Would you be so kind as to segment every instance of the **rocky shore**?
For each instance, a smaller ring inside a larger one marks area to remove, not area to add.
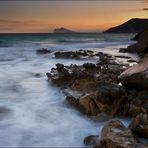
[[[120,50],[120,52],[136,52],[142,58],[139,62],[131,67],[127,64],[118,63],[115,58],[110,55],[100,52],[96,53],[91,51],[80,50],[75,52],[74,51],[64,52],[55,52],[54,54],[56,58],[76,58],[91,57],[95,56],[99,59],[96,64],[90,63],[86,63],[82,65],[74,65],[66,66],[60,63],[56,64],[56,67],[51,69],[51,71],[46,74],[50,82],[59,87],[63,90],[65,97],[66,102],[76,109],[77,109],[83,114],[91,118],[99,119],[102,113],[106,115],[106,119],[107,121],[101,132],[101,135],[93,135],[89,136],[84,139],[84,143],[93,147],[100,148],[137,148],[148,147],[148,143],[144,143],[138,138],[148,138],[148,53],[148,31],[146,30],[139,35],[137,43],[128,47],[129,48]],[[125,117],[130,116],[132,120],[129,126],[125,127],[119,120],[112,119],[113,117],[119,115]],[[79,95],[72,94],[68,90],[77,91]],[[43,53],[49,52],[44,49]],[[42,53],[39,50],[38,53]]]

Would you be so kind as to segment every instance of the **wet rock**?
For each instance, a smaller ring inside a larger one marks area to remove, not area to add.
[[[51,80],[55,85],[62,86],[67,85],[67,82],[68,84],[71,80],[71,77],[69,73],[66,69],[62,64],[56,64],[57,68],[53,68],[51,69],[51,73],[46,73],[46,74],[48,78],[48,80]]]
[[[82,66],[75,65],[65,66],[61,64],[57,64],[56,67],[57,68],[52,68],[50,73],[47,73],[47,75],[48,79],[52,81],[54,83],[59,86],[66,85],[64,86],[69,86],[71,89],[76,90],[83,91],[95,89],[96,84],[97,86],[96,74],[91,72],[91,73]],[[98,69],[94,70],[97,71],[97,70]]]
[[[107,121],[111,119],[111,116],[108,114],[104,112],[101,112],[95,116],[92,116],[91,119],[96,122],[103,122]]]
[[[35,73],[34,76],[37,78],[39,78],[43,76],[39,73]]]
[[[119,51],[121,53],[125,53],[130,52],[126,49],[128,48],[120,48]]]
[[[56,64],[56,68],[52,68],[51,72],[47,73],[48,79],[52,81],[55,84],[63,88],[69,88],[73,90],[80,91],[78,92],[89,94],[89,95],[84,96],[80,97],[79,102],[74,98],[71,96],[66,98],[66,99],[68,103],[74,106],[78,105],[78,109],[82,112],[90,116],[96,116],[100,111],[102,112],[106,112],[113,115],[118,112],[121,113],[126,110],[124,107],[123,103],[127,101],[125,90],[123,86],[118,85],[118,81],[117,77],[120,70],[119,71],[115,71],[117,65],[109,65],[108,68],[103,67],[102,66],[100,70],[97,65],[90,63],[86,63],[82,65],[84,66],[79,65],[75,65],[65,66],[62,64]]]
[[[62,72],[64,69],[64,65],[59,63],[57,65],[56,63],[57,70],[58,72]]]
[[[95,90],[97,90],[97,91],[91,94],[88,94],[80,97],[79,102],[79,107],[80,111],[90,116],[95,116],[99,114],[97,113],[104,112],[105,112],[112,115],[116,114],[118,112],[124,114],[125,110],[129,110],[125,108],[127,106],[124,106],[126,103],[128,99],[127,98],[124,87],[120,86],[117,84],[110,82],[106,82],[106,81],[104,82],[99,82],[99,83]]]
[[[119,58],[130,59],[132,57],[121,55],[119,55],[114,57]]]
[[[92,69],[96,69],[96,65],[92,63],[84,63],[83,66],[86,70]]]
[[[99,64],[103,65],[107,65],[111,63],[111,57],[107,55],[101,54],[100,53],[99,60],[100,60]]]
[[[141,113],[134,118],[133,119],[129,126],[129,127],[133,132],[139,136],[143,136],[147,138],[148,138],[148,114],[146,113]]]
[[[119,83],[118,79],[118,75],[122,73],[126,68],[127,70],[128,65],[121,65],[117,64],[113,63],[115,64],[109,64],[101,66],[101,69],[98,77],[98,81],[107,81],[117,83]],[[97,65],[98,66],[100,66],[99,62]]]
[[[81,91],[85,91],[83,92],[89,91],[87,92],[95,91],[96,88],[99,82],[100,81],[104,81],[104,80],[116,83],[118,83],[118,75],[122,73],[127,67],[127,65],[121,65],[115,62],[110,55],[99,52],[99,54],[101,61],[100,61],[96,64],[90,63],[86,63],[82,65],[75,65],[65,66],[61,64],[57,64],[55,69],[54,67],[49,74],[48,72],[47,75],[49,79],[50,80],[57,85],[61,86],[62,85],[68,85],[71,89]],[[77,53],[77,51],[71,51],[71,52],[61,53],[60,51],[60,54],[64,54],[64,56],[68,54],[68,56],[74,53]],[[92,51],[85,51],[81,50],[78,52],[85,53],[92,53]],[[107,64],[102,64],[105,63]]]
[[[125,71],[118,77],[120,82],[124,85],[128,87],[143,89],[144,89],[148,90],[148,57],[143,58],[138,64],[137,64],[131,67]]]
[[[79,78],[74,80],[71,86],[71,89],[84,92],[90,92],[95,91],[96,88],[98,84],[98,83],[97,79],[96,81],[94,77],[86,77],[84,76],[83,78]]]
[[[147,95],[148,97],[148,92],[143,90],[142,91],[136,90],[132,90],[132,93],[131,90],[128,97],[130,101],[129,102],[129,106],[128,115],[132,116],[133,117],[134,117],[143,112],[145,112],[145,114],[148,110],[148,108],[145,106],[148,106],[148,102]]]
[[[144,105],[148,104],[148,92],[144,90],[140,91],[138,91],[138,93],[134,101],[134,102],[139,105],[143,105],[146,104]]]
[[[105,57],[112,58],[112,55],[106,53],[100,52],[97,53]]]
[[[66,101],[72,106],[74,107],[78,107],[79,102],[80,101],[71,95],[67,95],[66,97]]]
[[[119,99],[125,94],[125,90],[124,87],[121,86],[117,84],[105,81],[101,82],[100,81],[98,88],[99,86],[97,93],[97,100],[99,100],[99,102],[106,104],[113,104],[114,100]]]
[[[126,61],[128,62],[132,63],[130,62],[137,63],[137,61],[133,59],[130,59]]]
[[[93,116],[98,115],[96,114],[100,113],[100,111],[98,107],[97,106],[94,101],[95,95],[91,94],[87,95],[80,97],[79,103],[79,107],[81,111],[82,112],[88,115]]]
[[[97,147],[97,144],[96,147],[101,148],[99,147],[110,148],[136,148],[143,147],[145,146],[141,144],[136,141],[133,134],[132,135],[132,131],[124,126],[119,120],[112,120],[108,122],[103,128],[101,132],[100,141],[100,142]]]
[[[135,41],[139,40],[140,37],[142,33],[141,31],[140,33],[136,34],[131,40]]]
[[[95,135],[91,135],[84,138],[84,144],[87,145],[91,146],[96,145],[98,140],[99,136]]]
[[[121,113],[124,109],[124,105],[127,100],[127,99],[124,87],[121,86],[117,84],[110,82],[102,81],[104,82],[100,82],[96,93],[95,103],[96,103],[101,112],[107,112],[112,115],[113,115],[119,111],[119,109]]]
[[[126,48],[126,52],[129,53],[137,53],[138,50],[137,49],[139,48],[137,43],[136,43],[132,45],[131,45]]]
[[[48,54],[52,52],[53,51],[46,49],[48,48],[43,48],[41,49],[37,49],[36,52],[38,54]]]
[[[128,114],[133,117],[137,116],[140,112],[141,113],[142,110],[140,106],[136,105],[132,102],[131,101],[129,108]]]
[[[137,53],[141,56],[143,57],[144,55],[148,53],[148,31],[146,28],[144,31],[139,34],[136,35],[135,39],[139,40],[138,41],[138,42],[132,45],[128,46],[126,50],[120,50],[120,52],[133,52]]]
[[[90,57],[93,56],[94,56],[93,51],[85,50],[81,50],[77,51],[69,51],[55,52],[54,54],[56,58],[78,58],[90,56]]]

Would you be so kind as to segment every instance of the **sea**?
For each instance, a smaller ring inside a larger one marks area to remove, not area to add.
[[[125,53],[119,53],[119,48],[124,48],[135,42],[130,40],[135,34],[118,34],[88,33],[66,34],[38,33],[35,34],[27,33],[25,34],[0,34],[0,147],[84,147],[83,138],[89,135],[98,135],[103,127],[104,123],[95,121],[83,115],[78,111],[68,105],[65,101],[65,97],[60,88],[56,87],[50,82],[47,80],[46,73],[47,72],[58,63],[63,63],[64,65],[77,64],[82,64],[88,62],[96,63],[99,60],[98,57],[94,58],[70,59],[60,59],[54,57],[54,52],[59,51],[73,51],[81,49],[107,53],[114,56],[119,55],[129,56],[133,59],[137,59],[136,55]],[[52,51],[52,54],[41,55],[37,54],[35,50],[45,48]],[[129,123],[130,119],[118,118],[127,126]],[[117,58],[118,62],[128,63],[126,58]],[[40,74],[42,77],[36,77],[35,74]]]

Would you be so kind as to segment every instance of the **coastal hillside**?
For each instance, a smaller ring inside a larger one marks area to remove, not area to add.
[[[144,19],[134,18],[135,19],[131,19],[124,23],[118,26],[114,27],[111,28],[105,31],[104,33],[137,33],[141,32],[147,28],[148,28],[148,19]]]
[[[77,33],[73,31],[62,27],[60,28],[58,28],[54,29],[53,33]]]

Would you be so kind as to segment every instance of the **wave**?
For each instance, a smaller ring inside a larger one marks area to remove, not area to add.
[[[8,43],[8,41],[0,41],[0,47],[10,47],[11,45],[12,44]]]
[[[0,59],[0,62],[6,62],[13,61],[15,59],[10,59],[12,58],[8,59]]]

